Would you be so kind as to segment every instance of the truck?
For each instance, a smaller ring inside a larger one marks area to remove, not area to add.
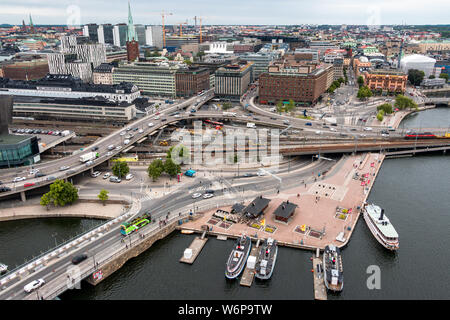
[[[61,136],[66,136],[70,134],[70,131],[69,130],[65,130],[61,132]]]
[[[231,116],[236,117],[236,113],[232,112],[223,112],[223,116]]]
[[[247,124],[247,128],[256,128],[256,127],[255,123],[249,122]]]
[[[84,163],[85,162],[96,159],[97,157],[98,159],[99,154],[96,152],[90,152],[85,154],[84,154],[80,156],[80,161]]]

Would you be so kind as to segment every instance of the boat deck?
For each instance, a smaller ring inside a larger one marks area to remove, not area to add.
[[[179,261],[185,263],[192,264],[195,260],[208,240],[209,239],[205,237],[203,238],[197,236],[193,241],[189,247],[192,251],[192,256],[189,258],[185,258],[183,253],[183,255]]]
[[[327,300],[327,293],[323,277],[324,277],[324,273],[318,273],[317,270],[317,266],[318,264],[322,264],[322,256],[320,255],[319,257],[315,256],[313,258],[314,281],[314,296],[316,300]]]
[[[251,287],[252,284],[254,279],[255,274],[255,270],[253,269],[251,269],[246,266],[242,274],[240,282],[240,285],[248,287]],[[253,246],[249,255],[249,257],[252,256],[257,256],[259,248],[255,245],[256,246]]]

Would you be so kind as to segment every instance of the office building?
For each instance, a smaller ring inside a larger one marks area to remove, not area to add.
[[[114,44],[114,27],[110,24],[103,24],[98,27],[98,42],[104,44]]]
[[[88,37],[91,41],[95,42],[99,42],[98,32],[98,28],[99,28],[97,24],[88,24],[83,26],[83,36]]]
[[[112,74],[114,69],[113,65],[108,63],[104,63],[99,66],[93,70],[93,83],[96,84],[101,84],[112,85],[113,83],[113,78]]]
[[[241,60],[235,64],[229,64],[224,66],[217,69],[215,73],[215,94],[220,97],[232,100],[233,101],[239,101],[240,97],[244,94],[248,87],[251,82],[252,74],[253,62]]]
[[[116,24],[113,29],[113,35],[114,45],[119,47],[123,47],[127,44],[126,43],[128,28],[127,24],[122,23],[120,24]]]
[[[375,69],[364,72],[365,84],[373,91],[378,91],[381,93],[393,92],[394,93],[404,93],[406,89],[406,85],[408,76],[404,73],[400,71],[394,70]]]
[[[147,26],[145,31],[146,41],[146,45],[151,46],[153,46],[159,49],[162,49],[163,45],[163,43],[162,26],[158,26],[157,25],[153,26]]]
[[[210,87],[210,74],[208,69],[204,68],[194,67],[184,68],[178,70],[175,75],[176,83],[176,95],[180,97],[189,97],[194,95],[203,90],[208,90]]]

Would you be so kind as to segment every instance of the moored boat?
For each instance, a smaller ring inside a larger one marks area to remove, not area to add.
[[[8,266],[4,264],[0,263],[0,274],[3,274],[7,272],[8,268]]]
[[[342,291],[343,287],[343,266],[341,253],[339,248],[331,244],[326,246],[323,255],[324,280],[325,285],[327,289],[333,291],[338,292]]]
[[[374,204],[369,204],[364,207],[363,212],[364,219],[371,232],[376,239],[381,244],[386,248],[390,250],[397,250],[399,247],[399,239],[398,234],[388,218],[385,214],[383,209],[378,206]]]
[[[237,241],[233,249],[230,254],[230,255],[226,264],[225,276],[229,279],[234,279],[240,275],[244,267],[250,252],[252,244],[250,237],[243,235]]]
[[[278,246],[277,245],[277,241],[271,238],[267,238],[263,243],[258,253],[258,254],[255,266],[255,277],[262,280],[266,280],[271,278],[273,272],[277,257]]]

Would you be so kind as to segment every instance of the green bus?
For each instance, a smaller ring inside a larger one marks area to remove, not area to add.
[[[151,217],[148,213],[136,218],[129,222],[126,222],[122,224],[120,230],[121,234],[125,236],[130,234],[135,231],[145,226],[150,223],[151,223]]]

